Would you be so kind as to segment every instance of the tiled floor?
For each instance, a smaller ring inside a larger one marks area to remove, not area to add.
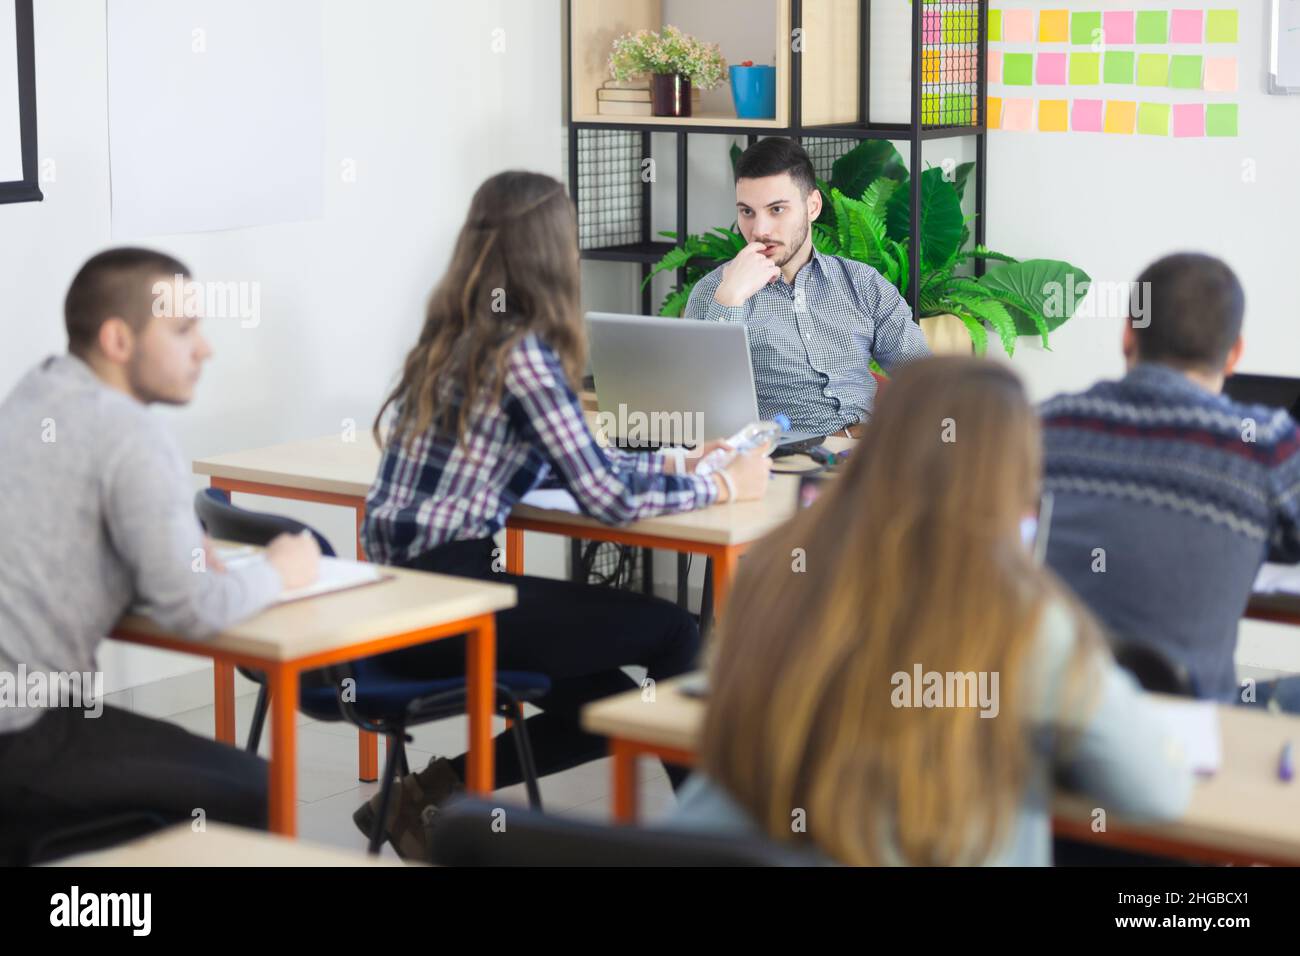
[[[378,791],[378,784],[360,783],[357,778],[357,730],[346,723],[318,722],[299,714],[297,743],[298,757],[299,837],[312,842],[358,850],[365,849],[366,841],[350,819],[354,809]],[[607,758],[541,779],[542,799],[546,812],[601,821],[609,820],[610,766]],[[416,728],[407,751],[412,769],[420,769],[435,755],[450,756],[463,751],[466,737],[465,718],[454,718]],[[672,789],[659,762],[644,759],[640,769],[642,819],[651,821],[669,811],[674,804]],[[203,736],[214,736],[214,709],[210,705],[165,718]],[[254,695],[238,697],[236,709],[236,740],[246,741],[255,699]],[[496,791],[502,803],[527,804],[523,784]],[[270,756],[269,725],[262,738],[260,754]],[[387,857],[395,856],[386,844],[382,852]]]

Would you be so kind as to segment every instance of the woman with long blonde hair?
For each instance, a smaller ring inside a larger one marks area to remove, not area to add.
[[[1149,713],[1150,702],[1115,664],[1094,619],[1049,571],[1034,563],[1021,527],[1037,510],[1042,468],[1038,419],[1015,375],[1002,364],[975,358],[934,358],[909,365],[884,389],[861,446],[816,502],[745,557],[712,662],[699,776],[684,787],[676,822],[694,827],[750,829],[845,864],[1048,864],[1051,860],[1050,801],[1058,776],[1097,797],[1099,806],[1126,815],[1168,816],[1180,812],[1190,792],[1190,774]]]

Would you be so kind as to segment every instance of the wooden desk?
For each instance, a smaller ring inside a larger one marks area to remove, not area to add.
[[[269,822],[272,831],[293,836],[296,825],[296,716],[301,672],[456,635],[467,634],[469,745],[466,787],[484,795],[493,790],[492,735],[496,649],[494,612],[515,605],[514,586],[393,568],[390,579],[378,583],[276,606],[207,641],[192,641],[168,634],[146,617],[125,616],[109,636],[116,640],[209,657],[228,669],[241,665],[266,673],[270,694],[272,753],[270,765]],[[233,686],[227,705],[233,722]]]
[[[218,823],[208,822],[203,832],[195,832],[187,822],[114,847],[62,859],[50,865],[60,867],[386,867],[408,865],[397,861],[383,860],[366,854],[299,842],[285,837]]]
[[[734,576],[737,559],[746,547],[790,516],[795,509],[798,478],[787,475],[774,479],[768,496],[762,502],[746,502],[639,521],[623,527],[611,527],[577,514],[518,506],[507,523],[507,571],[523,573],[525,530],[701,554],[714,558],[713,591],[715,613],[720,613]],[[194,461],[194,473],[209,476],[211,487],[225,491],[336,505],[353,509],[358,533],[357,555],[363,555],[359,534],[365,511],[365,499],[378,468],[381,455],[369,433],[363,433],[350,442],[336,435],[220,455]],[[234,743],[234,668],[219,662],[214,671],[217,740]],[[366,781],[376,780],[378,769],[375,735],[359,733],[359,778]],[[845,438],[827,438],[826,447],[839,452],[856,444]],[[777,467],[798,468],[791,461],[811,467],[808,458],[781,459]]]
[[[1132,823],[1110,816],[1105,834],[1091,832],[1093,800],[1061,792],[1054,803],[1054,824],[1057,834],[1142,852],[1215,863],[1300,865],[1300,782],[1283,783],[1276,779],[1277,760],[1284,741],[1300,739],[1300,717],[1276,715],[1225,705],[1219,709],[1224,761],[1217,775],[1198,780],[1189,809],[1180,820],[1163,823]],[[685,765],[694,765],[705,712],[705,701],[684,696],[677,689],[683,677],[658,683],[654,702],[644,700],[639,689],[593,703],[583,709],[582,725],[588,731],[610,737],[613,760],[613,813],[618,822],[634,822],[637,814],[637,759],[647,754]]]

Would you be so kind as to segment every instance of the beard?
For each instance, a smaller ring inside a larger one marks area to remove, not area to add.
[[[787,247],[787,251],[783,258],[774,262],[779,267],[783,267],[793,259],[798,253],[807,238],[810,226],[806,214],[803,220],[795,235],[793,242]]]

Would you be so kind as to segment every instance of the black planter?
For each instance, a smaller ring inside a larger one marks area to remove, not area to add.
[[[691,85],[689,76],[678,74],[653,74],[652,79],[652,111],[654,116],[691,117]]]

